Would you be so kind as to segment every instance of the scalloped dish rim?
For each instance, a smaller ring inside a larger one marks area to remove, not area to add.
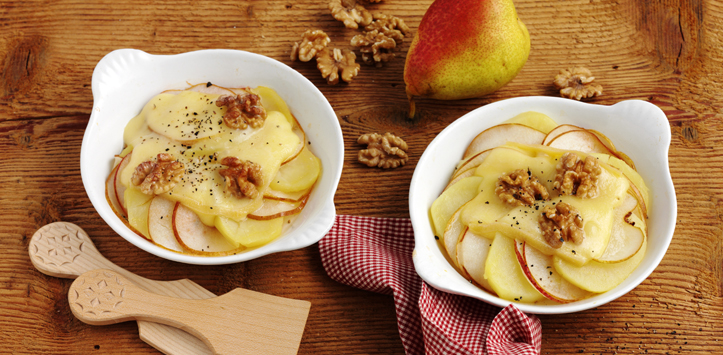
[[[170,55],[154,55],[135,49],[119,49],[109,53],[98,62],[93,73],[92,88],[94,102],[90,118],[82,141],[80,159],[81,175],[86,192],[97,212],[112,229],[135,246],[157,256],[177,262],[201,265],[220,265],[246,261],[274,253],[303,248],[318,242],[332,227],[336,214],[333,199],[340,179],[344,153],[343,135],[335,113],[327,100],[314,84],[292,68],[274,59],[257,54],[238,50],[216,49],[202,50]],[[135,233],[115,215],[105,197],[105,179],[110,171],[112,158],[122,150],[122,133],[127,122],[136,115],[151,98],[164,90],[184,88],[204,81],[227,87],[266,86],[275,90],[283,97],[306,132],[314,152],[322,160],[322,173],[303,211],[283,235],[266,245],[237,254],[225,256],[200,256],[177,253],[156,245]]]
[[[668,153],[671,140],[670,125],[663,111],[653,104],[638,100],[626,100],[610,106],[592,104],[554,97],[535,96],[513,98],[495,102],[476,109],[459,118],[444,129],[427,147],[415,169],[410,187],[409,206],[415,237],[413,259],[416,271],[425,282],[442,291],[472,297],[498,307],[505,307],[511,303],[524,312],[538,314],[560,314],[576,312],[594,308],[616,299],[632,290],[648,277],[659,264],[666,252],[673,237],[677,213],[677,202],[668,162]],[[462,277],[446,259],[435,240],[429,219],[429,208],[446,184],[454,168],[469,143],[480,132],[526,111],[537,111],[548,115],[559,124],[567,123],[597,130],[608,136],[617,148],[631,157],[651,191],[651,207],[648,221],[650,242],[646,254],[638,268],[621,284],[614,289],[587,299],[565,304],[529,304],[504,300],[474,285]]]

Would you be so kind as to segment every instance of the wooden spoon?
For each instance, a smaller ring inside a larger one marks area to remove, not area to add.
[[[163,295],[191,299],[204,299],[217,296],[194,282],[186,279],[173,281],[154,281],[134,274],[116,265],[101,255],[96,248],[86,232],[76,225],[68,222],[54,222],[43,227],[34,234],[29,243],[29,252],[31,261],[38,270],[47,275],[63,278],[75,278],[88,271],[99,269],[110,269],[133,281],[137,285],[147,291]],[[147,343],[165,354],[183,355],[212,354],[211,350],[198,338],[180,329],[162,324],[143,321],[138,321],[140,338]]]
[[[296,354],[302,337],[310,306],[310,302],[284,298],[238,288],[218,297],[200,300],[192,300],[169,297],[148,292],[135,285],[128,279],[113,271],[107,270],[93,270],[78,277],[70,287],[68,297],[70,308],[76,317],[86,323],[96,325],[111,324],[131,320],[142,320],[171,325],[185,330],[203,340],[215,354]]]

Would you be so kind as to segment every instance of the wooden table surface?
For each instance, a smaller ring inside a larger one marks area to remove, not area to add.
[[[408,121],[403,76],[404,59],[411,40],[405,41],[394,60],[382,68],[363,66],[359,75],[350,85],[328,86],[313,63],[290,62],[290,47],[306,29],[324,29],[332,39],[332,44],[347,49],[355,30],[346,29],[330,15],[326,1],[303,0],[127,1],[0,1],[0,216],[0,343],[5,354],[151,354],[157,351],[139,339],[135,322],[99,327],[86,325],[74,318],[66,301],[70,280],[46,276],[35,270],[28,257],[28,240],[39,227],[56,220],[76,223],[87,231],[102,254],[115,263],[139,275],[158,280],[190,279],[219,295],[239,287],[313,302],[299,354],[403,354],[392,297],[354,289],[331,280],[322,267],[317,245],[233,265],[206,267],[179,264],[161,259],[130,245],[107,226],[92,206],[81,183],[79,160],[81,140],[92,108],[91,77],[96,62],[113,49],[136,48],[155,54],[174,54],[208,48],[243,49],[278,59],[304,74],[324,93],[337,113],[345,139],[345,163],[335,201],[338,214],[408,218],[408,187],[417,161],[435,135],[460,116],[480,106],[506,98],[529,95],[558,96],[551,83],[558,70],[574,65],[588,66],[604,89],[603,95],[589,102],[608,105],[627,99],[646,100],[659,106],[668,116],[673,134],[669,158],[678,201],[678,224],[669,251],[656,271],[637,288],[614,302],[577,314],[542,316],[543,354],[634,354],[723,353],[723,141],[721,111],[723,97],[723,1],[651,1],[617,0],[551,1],[515,0],[519,16],[530,30],[532,47],[528,62],[517,77],[504,88],[484,98],[459,101],[418,100],[418,118]],[[405,167],[388,171],[367,168],[356,161],[358,135],[369,132],[393,131],[408,141],[411,158]],[[431,0],[386,0],[367,8],[400,17],[415,31]]]

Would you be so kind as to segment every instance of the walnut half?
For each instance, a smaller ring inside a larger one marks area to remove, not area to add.
[[[334,48],[331,52],[327,47],[318,53],[317,58],[317,67],[320,71],[322,75],[327,81],[328,84],[334,85],[338,83],[340,78],[349,84],[355,76],[357,76],[360,69],[360,65],[356,63],[356,56],[352,51],[345,49],[340,49]]]
[[[389,62],[395,55],[393,52],[396,47],[397,43],[394,39],[377,30],[373,30],[362,34],[355,35],[351,40],[351,45],[359,48],[363,61],[368,64],[373,64],[377,66],[381,66],[383,62]]]
[[[243,161],[235,157],[226,157],[221,160],[221,164],[229,167],[227,168],[218,170],[219,174],[225,178],[226,190],[234,196],[240,199],[245,198],[256,198],[259,194],[258,189],[261,185],[263,181],[261,171],[261,167],[257,164],[247,160]]]
[[[510,173],[505,173],[500,176],[496,185],[495,192],[502,201],[506,203],[521,206],[532,206],[536,200],[544,200],[549,198],[549,194],[546,188],[541,184],[536,176],[532,175],[529,170],[518,169]]]
[[[318,52],[324,49],[330,43],[330,39],[326,33],[321,30],[308,30],[303,33],[301,42],[297,42],[293,45],[290,57],[292,61],[299,60],[303,62],[307,62],[311,60],[316,56]]]
[[[249,125],[254,128],[258,128],[263,126],[267,114],[265,109],[262,105],[260,96],[252,93],[246,93],[235,95],[227,95],[219,97],[216,101],[216,106],[221,107],[226,107],[227,111],[223,117],[224,122],[228,127],[236,129],[246,129]]]
[[[598,163],[596,158],[592,156],[587,156],[584,161],[580,160],[576,153],[566,152],[561,158],[556,167],[557,171],[553,184],[553,188],[559,191],[560,194],[567,195],[573,195],[582,198],[592,198],[596,197],[598,193],[597,182],[601,172],[601,168]]]
[[[405,165],[408,159],[407,151],[408,147],[405,141],[391,133],[388,132],[383,135],[375,133],[364,134],[358,138],[358,143],[363,144],[367,144],[367,149],[360,150],[358,154],[358,161],[371,167],[379,167],[384,169],[393,168]]]
[[[171,191],[182,178],[185,172],[184,164],[176,160],[172,154],[162,153],[157,155],[155,160],[146,161],[138,165],[132,175],[131,181],[135,186],[139,186],[140,190],[145,194],[154,194],[158,195]]]
[[[580,100],[584,98],[591,98],[602,94],[602,86],[593,82],[595,78],[589,69],[582,67],[575,67],[561,70],[552,83],[559,89],[562,97]]]
[[[329,9],[332,15],[335,19],[344,23],[345,27],[352,29],[356,29],[360,26],[367,26],[372,22],[373,18],[372,14],[361,5],[356,2],[356,0],[330,0],[329,5]]]
[[[583,220],[579,213],[575,208],[568,204],[560,201],[556,206],[549,205],[544,209],[539,218],[539,222],[543,237],[548,244],[554,248],[560,248],[565,241],[571,241],[576,244],[580,244],[584,239]]]

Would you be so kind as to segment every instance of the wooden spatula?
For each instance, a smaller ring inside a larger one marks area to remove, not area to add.
[[[147,291],[163,295],[191,299],[203,299],[217,296],[191,280],[157,281],[148,279],[134,274],[116,265],[104,257],[96,248],[86,232],[77,225],[66,222],[54,222],[41,228],[34,234],[29,243],[29,253],[31,261],[40,272],[50,276],[74,279],[85,272],[98,269],[109,269],[117,272],[131,280],[137,285]],[[140,338],[147,343],[165,354],[174,355],[203,355],[212,354],[211,350],[198,338],[180,329],[165,325],[151,322],[139,321],[138,325]]]
[[[243,289],[237,289],[218,297],[201,300],[189,300],[159,295],[142,290],[128,279],[115,272],[108,270],[94,270],[79,276],[70,287],[68,297],[70,308],[76,317],[86,323],[96,325],[110,324],[132,320],[142,320],[169,325],[183,329],[201,339],[216,354],[296,354],[300,343],[310,307],[310,302],[283,298]]]

